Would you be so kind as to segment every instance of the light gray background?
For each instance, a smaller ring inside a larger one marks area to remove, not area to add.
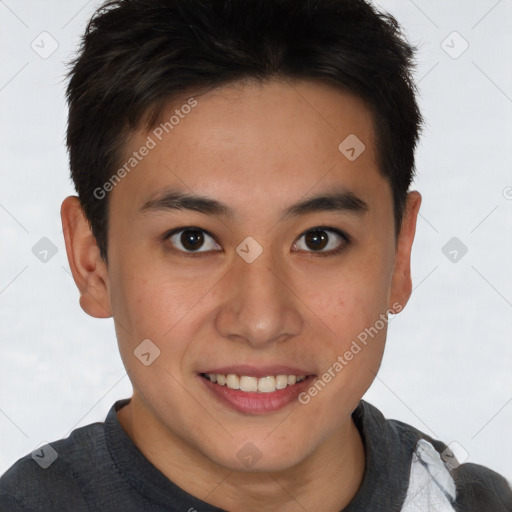
[[[413,294],[407,308],[390,323],[387,348],[380,373],[365,398],[382,410],[387,417],[400,419],[448,443],[457,442],[473,462],[484,464],[512,479],[512,340],[512,156],[511,152],[512,130],[512,0],[415,0],[379,1],[379,5],[396,16],[411,42],[419,45],[417,78],[421,92],[420,105],[428,123],[417,156],[418,177],[413,187],[424,195],[413,253]],[[66,113],[64,94],[64,63],[69,60],[98,1],[0,0],[1,63],[0,70],[0,168],[1,172],[0,209],[1,256],[0,261],[0,472],[41,443],[65,437],[73,428],[103,419],[114,400],[130,396],[131,387],[119,357],[112,320],[91,319],[79,308],[78,293],[69,271],[59,217],[60,202],[72,193],[64,144]],[[50,238],[58,252],[44,264],[31,251],[42,237]],[[453,237],[457,237],[469,251],[454,264],[441,249]],[[53,39],[59,47],[49,55]]]

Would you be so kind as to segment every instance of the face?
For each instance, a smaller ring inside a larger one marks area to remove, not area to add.
[[[244,455],[261,457],[256,469],[266,471],[282,470],[301,463],[345,424],[379,368],[385,342],[388,310],[401,311],[410,293],[408,263],[419,199],[409,213],[397,244],[393,227],[393,204],[390,186],[378,171],[371,114],[359,99],[317,82],[229,85],[195,98],[195,102],[172,103],[162,117],[165,123],[176,112],[171,128],[137,132],[128,143],[123,164],[137,151],[143,156],[110,191],[108,253],[104,291],[99,285],[92,291],[114,317],[120,353],[134,388],[134,397],[167,437],[225,468],[244,470]],[[82,307],[95,316],[94,308],[83,294]]]

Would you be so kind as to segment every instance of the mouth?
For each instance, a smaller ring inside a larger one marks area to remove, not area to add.
[[[262,377],[258,377],[245,375],[208,373],[206,374],[201,374],[201,376],[220,386],[225,386],[230,389],[250,393],[271,393],[294,385],[305,380],[309,376],[305,375],[289,375],[285,374],[275,375],[270,375]]]
[[[304,373],[300,370],[294,372],[285,370],[281,368],[274,373],[270,370],[257,370],[252,368],[245,367],[224,371],[219,370],[200,373],[199,376],[206,387],[220,403],[238,412],[246,414],[266,414],[280,410],[287,406],[298,403],[298,395],[309,386],[316,375]]]

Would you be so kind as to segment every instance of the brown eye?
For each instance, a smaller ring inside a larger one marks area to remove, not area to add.
[[[298,241],[294,243],[294,249],[312,253],[318,253],[318,255],[333,255],[342,250],[350,241],[349,236],[337,229],[332,228],[316,227],[318,228],[311,229],[304,233],[299,237]]]
[[[204,241],[204,237],[201,231],[195,230],[185,230],[181,232],[180,241],[185,249],[192,251],[199,249],[203,245]]]
[[[186,253],[202,253],[214,250],[219,250],[220,246],[215,242],[214,238],[202,229],[192,228],[181,228],[172,231],[166,237],[169,241],[178,251]]]
[[[309,231],[305,236],[305,242],[308,247],[314,250],[319,250],[323,249],[328,244],[329,238],[325,231],[319,230]]]

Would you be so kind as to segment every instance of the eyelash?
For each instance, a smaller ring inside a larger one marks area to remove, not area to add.
[[[343,241],[338,248],[327,251],[323,251],[319,252],[315,251],[305,251],[306,253],[321,257],[334,256],[342,252],[351,241],[351,237],[347,234],[339,229],[327,226],[316,226],[303,232],[297,239],[298,240],[311,231],[325,231],[334,233],[340,237]],[[209,236],[214,240],[216,240],[214,236],[207,230],[194,226],[186,226],[184,227],[175,228],[167,232],[161,237],[164,242],[166,242],[175,234],[188,230],[199,231]],[[177,249],[173,249],[174,252],[178,252],[182,256],[195,258],[200,257],[210,253],[210,251],[194,252],[188,252]]]

